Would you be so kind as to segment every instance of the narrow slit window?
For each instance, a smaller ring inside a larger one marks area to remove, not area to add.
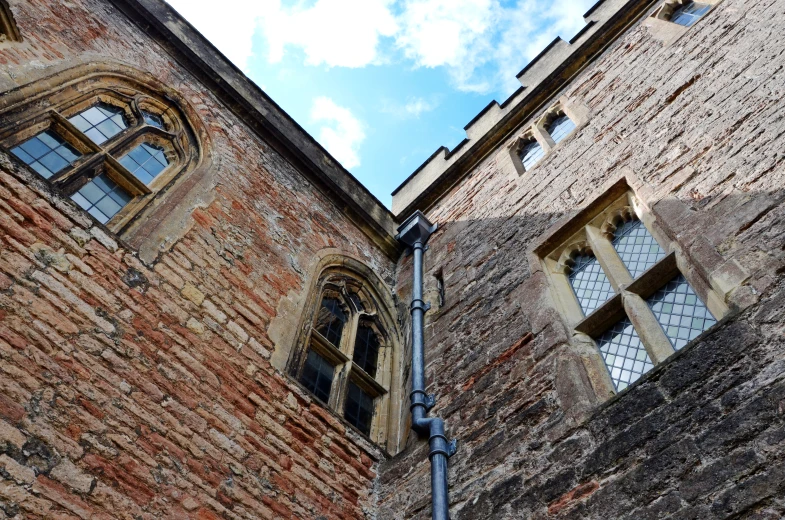
[[[661,289],[646,301],[675,349],[679,350],[717,322],[711,314],[703,303],[697,296],[683,275],[679,275],[669,282]]]
[[[315,325],[316,331],[332,344],[337,346],[340,344],[343,328],[349,318],[345,313],[339,300],[335,298],[324,298],[317,316]]]
[[[540,144],[536,141],[531,141],[523,146],[521,150],[520,157],[525,170],[529,171],[544,155],[544,151]]]
[[[51,130],[47,130],[11,149],[13,154],[46,179],[48,179],[71,165],[82,155]]]
[[[582,309],[585,315],[589,314],[614,295],[614,291],[598,260],[593,255],[579,255],[574,258],[575,263],[569,275],[569,280]]]
[[[597,340],[598,346],[617,392],[624,389],[653,368],[653,364],[643,344],[629,319],[625,317],[605,333]]]
[[[659,245],[640,220],[632,220],[625,223],[617,228],[613,241],[613,245],[632,277],[636,278],[660,260],[665,257],[665,252]]]
[[[127,154],[120,158],[119,162],[143,183],[149,184],[168,166],[169,162],[165,156],[163,148],[158,147],[147,143],[142,143]]]
[[[692,26],[695,23],[710,10],[711,5],[694,2],[686,2],[676,9],[671,16],[670,21],[677,24],[688,27]]]
[[[312,394],[325,403],[329,401],[332,383],[334,375],[334,366],[321,356],[312,350],[310,350],[306,359],[301,378],[301,382]]]
[[[366,435],[370,435],[370,431],[374,408],[374,399],[353,382],[350,382],[348,386],[344,417],[351,424]]]
[[[113,181],[105,174],[101,174],[88,182],[70,197],[81,207],[102,224],[106,224],[110,219],[125,207],[132,198],[130,194]]]
[[[573,121],[567,115],[561,115],[552,121],[548,127],[547,130],[554,142],[558,143],[570,134],[576,127]]]
[[[372,327],[366,325],[362,325],[358,327],[355,344],[353,361],[364,371],[372,377],[376,376],[378,356],[380,345],[378,337],[375,331]]]
[[[96,144],[102,144],[126,129],[128,125],[121,109],[116,107],[101,103],[90,108],[70,118],[69,121]]]

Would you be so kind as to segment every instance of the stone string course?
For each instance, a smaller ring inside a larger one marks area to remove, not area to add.
[[[434,308],[426,318],[427,381],[439,400],[434,412],[445,419],[460,448],[450,462],[451,519],[785,519],[785,296],[783,292],[785,217],[785,121],[783,1],[761,0],[726,0],[672,45],[666,48],[638,23],[560,94],[590,109],[589,120],[532,170],[519,177],[503,142],[427,213],[441,228],[431,239],[425,275]],[[603,404],[594,401],[582,364],[568,345],[569,332],[558,314],[541,267],[529,264],[527,250],[549,229],[569,218],[624,176],[699,276],[747,280],[726,299],[736,314],[621,395]],[[426,446],[420,441],[381,467],[380,519],[430,519]],[[405,258],[399,268],[398,298],[405,300],[410,293],[411,260]],[[436,275],[444,277],[445,304],[437,308]]]

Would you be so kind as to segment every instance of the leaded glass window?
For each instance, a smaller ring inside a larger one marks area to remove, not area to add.
[[[348,388],[344,416],[347,421],[366,435],[370,434],[371,425],[374,408],[374,399],[353,382],[349,382]]]
[[[621,391],[635,381],[641,376],[653,368],[653,364],[638,334],[629,319],[625,317],[597,339],[598,346],[607,367],[616,390]]]
[[[315,329],[327,340],[334,345],[339,346],[342,334],[343,328],[348,318],[339,299],[335,298],[324,298],[317,316]]]
[[[710,287],[705,284],[708,307],[680,270],[682,259],[677,258],[678,250],[668,253],[654,238],[641,219],[642,205],[630,192],[607,201],[604,209],[596,202],[555,233],[565,238],[559,246],[545,239],[535,251],[539,256],[551,282],[556,302],[573,328],[575,341],[581,343],[593,339],[600,355],[594,359],[590,377],[599,395],[614,391],[620,391],[632,384],[653,367],[667,359],[717,322],[715,316],[727,312]],[[600,358],[607,369],[608,379],[600,366]],[[582,218],[586,220],[580,224],[574,221]],[[700,275],[690,270],[690,277]]]
[[[47,180],[74,163],[82,155],[51,130],[46,130],[27,140],[11,149],[12,153]]]
[[[69,121],[95,143],[100,145],[118,134],[128,127],[122,109],[102,103],[98,104],[70,118]]]
[[[575,129],[575,125],[569,117],[565,115],[561,115],[552,121],[547,128],[547,130],[554,142],[558,143],[571,133]]]
[[[364,283],[352,278],[343,269],[320,276],[318,284],[319,292],[314,298],[310,328],[302,329],[303,349],[294,351],[289,364],[289,373],[299,381],[337,415],[364,434],[377,441],[379,436],[387,436],[388,430],[380,421],[376,427],[376,419],[390,420],[390,416],[376,410],[386,410],[390,403],[389,388],[391,381],[392,348],[390,332],[395,322],[390,313],[379,306],[380,297]],[[331,391],[326,390],[328,378],[331,385]],[[319,392],[319,380],[323,384]]]
[[[680,349],[707,329],[717,322],[697,295],[682,274],[680,274],[647,300],[649,306],[661,325],[666,335],[676,350]]]
[[[149,184],[168,166],[169,162],[166,157],[163,149],[154,145],[146,143],[142,143],[133,149],[119,160],[121,164],[145,184]]]
[[[307,389],[319,399],[326,403],[329,401],[334,373],[334,366],[323,357],[312,350],[310,350],[304,364],[300,380]]]
[[[523,146],[520,153],[520,157],[525,169],[528,170],[532,168],[544,155],[544,151],[541,145],[536,141],[531,141]]]
[[[353,361],[361,368],[372,377],[375,377],[376,373],[379,348],[379,340],[375,330],[371,327],[366,325],[362,325],[358,327],[355,344]]]
[[[686,2],[676,9],[671,16],[670,21],[677,24],[688,27],[692,25],[710,10],[711,5],[694,2]]]
[[[612,242],[617,252],[633,278],[637,277],[664,257],[665,253],[640,220],[631,220],[618,227]]]
[[[132,198],[128,192],[123,189],[113,181],[105,174],[101,174],[87,183],[76,192],[71,197],[77,204],[100,222],[104,224],[120,211]]]
[[[574,258],[575,263],[569,275],[569,280],[582,309],[585,315],[588,315],[615,294],[614,291],[607,277],[597,259],[591,255],[579,255]]]

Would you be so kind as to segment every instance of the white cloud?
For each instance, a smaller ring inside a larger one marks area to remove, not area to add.
[[[261,25],[269,47],[268,59],[272,64],[281,61],[287,47],[299,47],[304,51],[307,65],[321,65],[348,67],[360,67],[379,62],[379,41],[381,37],[391,36],[397,32],[398,26],[390,10],[391,0],[317,0],[311,7],[305,8],[298,4],[292,7],[283,7],[280,0],[261,0],[260,4],[264,12]]]
[[[366,137],[363,125],[352,113],[349,109],[338,105],[331,99],[321,95],[314,100],[310,116],[312,121],[318,123],[324,123],[320,128],[317,140],[347,169],[360,166],[359,147]]]
[[[260,3],[256,0],[221,0],[219,7],[213,0],[167,0],[167,2],[183,16],[237,66],[246,71],[252,54],[253,37],[257,27],[257,20],[263,13]]]
[[[401,29],[395,41],[407,57],[413,60],[416,66],[446,68],[456,88],[465,91],[485,93],[497,90],[508,94],[520,85],[515,78],[516,73],[558,35],[569,37],[584,26],[582,14],[594,0],[562,0],[558,2],[542,2],[535,0],[518,0],[514,6],[504,7],[499,0],[402,0]]]
[[[421,114],[432,111],[439,105],[438,101],[434,100],[430,101],[421,97],[411,97],[403,104],[387,100],[383,102],[381,111],[387,113],[391,114],[400,119],[417,119]]]

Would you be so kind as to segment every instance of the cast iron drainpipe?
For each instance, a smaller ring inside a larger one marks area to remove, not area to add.
[[[425,394],[424,367],[424,335],[423,326],[424,314],[431,307],[423,301],[423,255],[426,243],[437,226],[430,223],[420,211],[416,211],[398,229],[397,239],[414,251],[414,266],[413,295],[411,305],[412,327],[412,388],[411,397],[412,429],[420,436],[428,435],[430,446],[432,497],[432,520],[449,520],[448,503],[447,459],[455,453],[457,446],[456,440],[448,441],[445,435],[445,424],[441,418],[427,417],[427,413],[435,404],[435,396]]]

